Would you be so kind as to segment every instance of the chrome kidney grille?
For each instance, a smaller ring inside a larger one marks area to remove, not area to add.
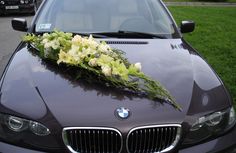
[[[76,153],[117,153],[121,152],[122,144],[122,138],[121,134],[118,130],[110,128],[96,128],[92,127],[94,128],[64,128],[63,133],[63,140],[66,145],[71,152]]]
[[[128,135],[127,142],[127,149],[129,153],[140,153],[138,152],[146,153],[165,152],[169,151],[173,149],[177,143],[180,137],[180,129],[181,131],[180,125],[171,125],[165,126],[167,125],[163,125],[159,126],[148,126],[136,128],[131,130]]]
[[[112,128],[92,127],[78,127],[64,128],[62,136],[63,136],[63,140],[68,149],[73,153],[120,153],[122,149],[130,153],[140,153],[138,152],[146,153],[167,152],[173,149],[177,144],[180,138],[181,130],[181,126],[177,124],[169,124],[167,125],[145,126],[132,129],[127,135],[126,144],[126,149],[122,147],[123,143],[123,139],[121,133],[117,130]]]

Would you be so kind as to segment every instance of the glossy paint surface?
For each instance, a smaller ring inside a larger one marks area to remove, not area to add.
[[[122,91],[93,83],[88,83],[82,80],[74,80],[62,68],[42,60],[36,55],[33,54],[24,43],[15,54],[6,72],[2,86],[1,92],[0,107],[5,113],[9,113],[39,121],[52,115],[56,121],[60,124],[61,128],[74,126],[79,127],[89,126],[104,127],[113,127],[126,134],[130,129],[139,126],[172,123],[182,124],[187,116],[203,114],[226,108],[230,106],[230,100],[221,82],[216,75],[204,60],[190,47],[185,42],[180,39],[145,39],[137,41],[146,43],[136,45],[137,40],[124,39],[119,39],[120,44],[111,45],[112,47],[126,51],[126,56],[132,63],[141,62],[144,73],[159,81],[162,85],[166,87],[182,107],[182,111],[177,110],[169,104],[156,102],[147,99],[143,97],[138,97]],[[130,109],[131,115],[128,119],[122,120],[116,117],[115,110],[120,107],[124,107]],[[123,45],[122,41],[130,42]],[[110,42],[118,40],[109,39]],[[47,127],[50,127],[50,123],[48,123]]]

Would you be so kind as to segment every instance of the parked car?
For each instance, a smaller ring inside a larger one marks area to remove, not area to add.
[[[75,0],[49,0],[43,2],[37,14],[29,27],[24,19],[12,19],[12,25],[15,30],[42,35],[46,32],[51,32],[55,29],[76,34],[87,35],[91,34],[99,41],[104,41],[112,47],[124,51],[129,61],[142,63],[142,69],[145,74],[159,81],[167,89],[180,105],[182,110],[176,109],[167,103],[161,103],[102,85],[94,84],[81,80],[75,80],[69,72],[58,66],[42,59],[31,51],[34,47],[22,41],[13,54],[1,78],[0,85],[0,152],[74,152],[83,153],[87,152],[96,153],[102,152],[113,153],[132,153],[143,152],[147,153],[162,152],[176,152],[180,153],[203,152],[229,152],[235,149],[236,143],[235,114],[232,104],[232,100],[224,84],[216,73],[199,54],[184,40],[182,33],[193,32],[195,25],[193,21],[182,21],[179,29],[170,13],[161,0],[85,0],[81,1]]]
[[[12,13],[28,13],[35,14],[42,1],[43,0],[0,0],[0,15]]]

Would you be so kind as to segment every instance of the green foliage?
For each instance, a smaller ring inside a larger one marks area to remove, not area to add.
[[[199,0],[197,1],[204,2],[226,2],[228,0]]]
[[[193,47],[196,48],[216,71],[223,80],[230,92],[233,97],[234,104],[236,107],[236,45],[236,7],[227,8],[223,7],[187,7],[178,6],[174,7],[169,7],[169,8],[178,24],[183,20],[192,20],[196,22],[196,28],[194,32],[189,34],[183,35],[189,43],[190,42]]]

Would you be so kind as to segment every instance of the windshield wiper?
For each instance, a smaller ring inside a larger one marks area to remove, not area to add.
[[[132,35],[136,35],[141,37],[152,38],[166,39],[166,37],[162,35],[155,34],[151,33],[141,32],[133,31],[129,31],[119,30],[118,33],[128,34]]]
[[[143,32],[131,31],[126,31],[120,30],[116,32],[93,32],[89,33],[91,32],[85,33],[77,32],[73,32],[72,31],[73,35],[79,34],[77,35],[85,36],[89,37],[91,35],[95,38],[106,38],[110,37],[121,38],[152,38],[165,39],[168,37],[164,37],[166,36],[156,34]],[[37,32],[36,34],[51,33],[49,32]]]
[[[94,33],[90,33],[94,35],[94,34],[101,35],[106,35],[107,37],[111,37],[126,38],[151,38],[166,39],[166,37],[162,35],[155,34],[142,32],[130,31],[126,31],[120,30],[116,32],[104,32]]]

